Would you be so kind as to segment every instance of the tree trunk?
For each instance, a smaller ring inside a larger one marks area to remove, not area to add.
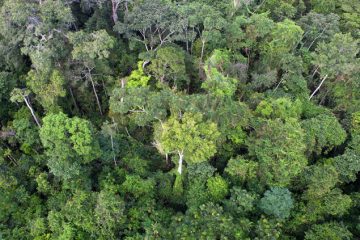
[[[115,24],[118,20],[117,10],[118,10],[120,2],[118,1],[120,0],[111,0],[112,4],[112,19],[114,23]]]
[[[121,88],[124,89],[125,87],[125,80],[123,77],[121,80]],[[125,102],[124,101],[124,99],[122,96],[121,98],[121,103]]]
[[[203,64],[203,60],[205,47],[205,42],[206,41],[202,40],[202,44],[201,55],[200,60],[201,66]]]
[[[182,169],[183,159],[184,155],[183,157],[183,152],[179,152],[178,155],[179,153],[179,161],[178,172],[181,176],[182,173]]]
[[[103,115],[103,114],[100,102],[96,91],[95,84],[92,77],[91,72],[91,71],[88,67],[88,75],[92,85],[93,91],[95,95],[98,107],[101,115]]]
[[[319,90],[326,79],[327,79],[328,75],[326,75],[323,79],[319,85],[311,95],[309,98],[310,101],[313,97]]]
[[[169,157],[168,153],[165,153],[165,157],[167,166],[170,166]]]
[[[37,117],[36,116],[34,111],[29,101],[26,96],[23,96],[23,98],[32,115],[35,121],[39,128],[41,128],[41,125]]]

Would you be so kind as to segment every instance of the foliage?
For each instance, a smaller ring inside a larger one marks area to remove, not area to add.
[[[301,39],[304,32],[296,23],[287,19],[282,22],[278,22],[270,34],[272,40],[263,46],[263,50],[265,57],[269,59],[269,63],[274,63],[274,64],[291,51],[295,48]]]
[[[144,62],[140,61],[138,63],[138,69],[131,72],[131,75],[126,78],[126,86],[130,88],[135,87],[145,87],[150,79],[150,77],[144,74],[143,63]]]
[[[225,200],[225,206],[228,210],[230,212],[234,215],[237,216],[244,216],[245,214],[249,214],[253,211],[255,210],[255,204],[258,196],[257,195],[247,191],[247,190],[239,188],[240,187],[234,187],[230,190],[231,194],[231,195],[229,200]]]
[[[359,201],[360,145],[360,63],[359,58],[360,0],[184,0],[0,0],[0,239],[90,239],[190,239],[292,240],[297,239],[356,239],[360,234]]]
[[[99,146],[97,141],[93,135],[93,130],[91,125],[88,121],[76,117],[74,118],[68,118],[63,112],[58,114],[48,114],[43,120],[44,124],[40,131],[40,138],[43,145],[47,150],[48,161],[48,165],[54,175],[65,179],[65,180],[80,174],[80,164],[85,164],[91,162],[99,156]]]
[[[332,78],[338,78],[351,75],[359,70],[358,67],[358,60],[356,56],[359,51],[358,40],[353,39],[350,34],[342,34],[338,33],[333,36],[331,42],[327,43],[324,42],[318,45],[314,54],[313,55],[314,59],[313,63],[319,67],[321,71],[321,75],[324,76],[328,75]]]
[[[169,119],[166,123],[158,125],[155,135],[156,140],[165,153],[172,153],[174,152],[178,154],[180,159],[184,157],[188,164],[199,163],[207,160],[216,153],[216,147],[215,143],[219,134],[216,124],[211,122],[203,122],[203,116],[198,113],[194,114],[190,113],[184,113],[179,120],[174,116]],[[179,171],[180,175],[181,171]]]
[[[185,56],[184,52],[180,49],[174,47],[168,46],[170,47],[165,47],[161,48],[157,51],[156,56],[151,62],[151,65],[149,66],[149,70],[153,75],[157,79],[163,84],[167,84],[177,89],[181,88],[188,82],[188,78],[186,74],[185,63]]]
[[[307,166],[307,160],[304,154],[306,148],[304,138],[304,133],[299,123],[294,118],[290,118],[285,123],[279,119],[271,120],[267,120],[261,123],[256,129],[255,133],[249,139],[248,143],[249,155],[255,158],[258,162],[258,169],[261,180],[269,186],[280,186],[284,187],[289,185],[292,179],[298,175]]]
[[[305,239],[307,240],[311,240],[320,239],[318,240],[326,239],[339,240],[352,239],[352,234],[345,227],[338,223],[334,222],[329,222],[331,223],[327,223],[316,225],[314,225],[310,230],[305,233]]]
[[[82,31],[75,32],[73,33],[69,33],[69,40],[74,46],[72,53],[73,58],[77,60],[84,61],[89,61],[97,58],[100,59],[108,58],[110,53],[109,51],[114,45],[115,40],[110,36],[108,34],[105,30],[100,30],[89,34]]]
[[[266,213],[266,214],[274,216],[278,218],[283,219],[287,218],[290,216],[290,212],[293,207],[293,202],[294,202],[291,196],[291,192],[288,189],[284,188],[275,187],[268,190],[266,191],[263,198],[261,198],[259,205],[260,209]]]
[[[207,188],[209,192],[209,194],[213,200],[214,202],[219,201],[225,198],[228,192],[228,185],[226,181],[221,177],[219,176],[214,176],[216,177],[209,178],[207,181]]]
[[[307,149],[312,151],[318,154],[320,154],[325,147],[327,152],[332,150],[335,147],[341,145],[345,141],[346,137],[346,133],[338,121],[335,116],[328,115],[324,114],[320,114],[314,118],[308,119],[302,122],[302,125],[306,133],[306,142],[308,146]]]

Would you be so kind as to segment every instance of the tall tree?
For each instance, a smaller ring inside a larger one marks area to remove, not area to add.
[[[97,60],[101,60],[109,58],[110,51],[114,46],[115,42],[114,38],[109,35],[105,30],[99,30],[99,31],[88,33],[81,31],[69,33],[68,35],[70,42],[74,45],[72,53],[73,59],[81,61],[85,68],[84,73],[86,80],[90,81],[96,100],[99,110],[99,111],[102,116],[103,112],[101,104],[100,99],[96,90],[96,81],[93,76],[93,70],[96,69],[96,64]]]
[[[181,175],[182,174],[183,162],[185,160],[189,164],[206,161],[216,153],[216,141],[219,134],[216,124],[211,122],[204,122],[202,114],[183,113],[179,118],[176,116],[172,116],[167,122],[157,125],[155,131],[155,138],[157,149],[163,149],[164,152],[169,154],[174,153],[178,155],[178,168],[177,172]]]
[[[75,117],[76,118],[70,118],[61,112],[57,114],[50,114],[43,118],[43,126],[40,130],[40,138],[43,145],[46,150],[46,154],[48,157],[48,165],[51,171],[55,176],[60,177],[65,180],[68,180],[81,174],[81,170],[82,165],[89,163],[98,157],[99,157],[100,153],[99,145],[95,136],[93,127],[92,127],[91,123],[86,120]]]

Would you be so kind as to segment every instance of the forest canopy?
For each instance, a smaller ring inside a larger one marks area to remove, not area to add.
[[[70,240],[107,239],[177,239],[332,240],[360,239],[360,0],[54,0],[0,0],[0,239]]]

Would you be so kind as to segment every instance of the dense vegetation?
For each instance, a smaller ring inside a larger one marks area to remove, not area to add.
[[[0,0],[0,239],[64,239],[195,239],[270,239],[342,240],[360,239],[360,0],[57,0]]]

